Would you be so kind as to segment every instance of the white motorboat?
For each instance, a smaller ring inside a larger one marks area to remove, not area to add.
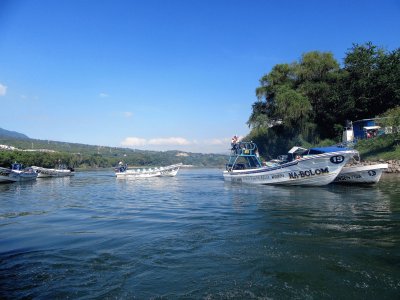
[[[13,163],[11,169],[4,168],[0,168],[0,182],[12,182],[25,181],[36,180],[37,176],[38,176],[36,172],[31,167],[25,168],[23,168],[22,164],[17,163]]]
[[[169,166],[153,168],[141,169],[128,169],[127,165],[120,164],[119,167],[115,168],[115,173],[117,178],[139,178],[162,177],[171,177],[176,176],[179,170],[183,163],[178,164],[170,165]]]
[[[12,173],[11,169],[7,168],[0,167],[0,182],[13,182],[16,180],[13,180],[11,175]]]
[[[346,148],[334,147],[326,147],[306,149],[299,147],[293,147],[289,152],[285,159],[266,166],[262,166],[258,153],[257,146],[251,142],[239,142],[232,147],[230,158],[223,175],[226,181],[256,184],[298,185],[322,186],[331,183],[338,175],[348,160],[358,153],[356,150]]]
[[[64,165],[59,165],[58,168],[54,168],[52,169],[50,168],[46,168],[34,166],[31,167],[38,173],[38,178],[59,177],[73,176],[74,175],[74,171],[72,168],[68,168]]]
[[[356,165],[347,167],[343,167],[339,175],[335,178],[334,183],[348,183],[355,184],[353,183],[364,184],[373,184],[379,182],[380,178],[381,178],[382,172],[388,168],[387,162],[382,164],[368,165],[362,166],[364,165]]]

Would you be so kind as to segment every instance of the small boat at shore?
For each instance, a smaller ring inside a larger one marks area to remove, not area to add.
[[[358,153],[356,150],[338,147],[326,147],[306,149],[299,147],[294,147],[285,155],[285,159],[266,166],[263,166],[260,160],[256,144],[251,142],[237,142],[232,149],[230,157],[223,175],[226,181],[256,184],[291,185],[299,185],[320,186],[329,184],[336,178],[348,160]]]
[[[23,168],[22,164],[18,163],[14,163],[11,165],[11,169],[5,168],[0,167],[0,182],[14,182],[27,181],[36,180],[36,179],[38,175],[31,167]]]
[[[176,176],[179,170],[183,163],[178,163],[180,164],[168,165],[170,166],[152,168],[142,169],[128,169],[128,166],[120,164],[117,168],[114,169],[117,178],[140,178],[163,177],[171,177]]]
[[[74,176],[74,169],[70,168],[68,168],[64,165],[59,165],[58,168],[46,168],[34,166],[31,167],[38,173],[38,178],[58,177]]]
[[[388,169],[388,163],[382,163],[384,164],[366,165],[356,165],[344,167],[342,169],[338,176],[334,179],[333,183],[360,184],[373,184],[379,182],[379,181],[384,170]]]

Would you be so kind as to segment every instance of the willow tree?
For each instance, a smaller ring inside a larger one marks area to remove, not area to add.
[[[275,100],[278,90],[283,87],[294,88],[296,83],[296,71],[295,73],[296,66],[293,64],[278,64],[273,67],[272,71],[264,76],[260,80],[260,86],[256,88],[256,94],[258,101],[253,104],[251,115],[247,123],[251,128],[271,127],[281,120]]]
[[[309,120],[316,125],[316,137],[327,138],[331,138],[334,133],[335,122],[337,113],[341,109],[337,106],[338,94],[338,90],[335,88],[340,77],[340,68],[339,64],[334,58],[332,53],[328,52],[322,52],[315,51],[303,54],[298,67],[298,85],[297,90],[309,99],[312,109],[312,113]]]

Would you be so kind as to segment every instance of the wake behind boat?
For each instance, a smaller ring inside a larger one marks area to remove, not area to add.
[[[262,166],[258,153],[256,144],[251,142],[237,142],[231,150],[229,161],[223,174],[225,180],[233,182],[242,182],[256,184],[302,185],[319,186],[326,185],[332,182],[338,175],[348,160],[358,153],[356,150],[346,148],[332,147],[327,147],[306,149],[299,147],[293,147],[289,152],[287,156],[287,160],[267,166]]]
[[[115,168],[115,174],[117,178],[140,178],[163,177],[171,177],[176,176],[179,170],[182,165],[182,163],[162,167],[143,169],[128,169],[127,165],[123,165],[120,163],[119,167]]]

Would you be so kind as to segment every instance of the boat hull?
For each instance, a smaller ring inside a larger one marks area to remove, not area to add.
[[[32,167],[37,173],[38,174],[38,178],[43,178],[58,177],[62,177],[73,176],[74,174],[75,173],[68,169],[51,169],[39,167],[34,167],[36,166]]]
[[[1,168],[0,169],[0,183],[14,182],[17,181],[15,177],[16,176],[13,176],[11,169]]]
[[[254,169],[240,170],[224,171],[223,176],[226,181],[256,184],[287,185],[297,185],[320,186],[329,184],[336,178],[347,161],[357,153],[355,150],[345,150],[347,151],[332,152],[314,155],[309,155],[297,160],[273,167],[263,167]]]
[[[145,170],[128,170],[121,172],[117,172],[115,173],[117,178],[142,178],[163,177],[172,177],[176,176],[182,164],[175,164],[177,165],[172,165],[165,167],[158,168]]]
[[[27,171],[21,170],[13,170],[4,168],[0,168],[0,182],[6,183],[9,182],[16,182],[29,181],[36,180],[38,174],[31,169]]]
[[[379,182],[380,179],[384,170],[388,169],[388,164],[376,164],[376,165],[344,167],[334,181],[334,183],[347,183],[368,184],[373,184]]]
[[[19,173],[17,177],[16,175],[17,180],[15,181],[21,181],[19,182],[25,181],[29,181],[36,180],[37,176],[37,173],[20,173],[20,175]]]

